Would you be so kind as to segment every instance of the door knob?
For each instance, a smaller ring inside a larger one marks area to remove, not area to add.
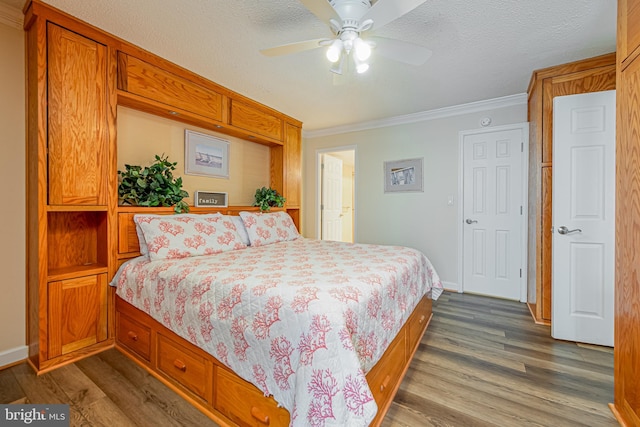
[[[558,229],[558,233],[564,235],[566,235],[578,232],[579,233],[583,232],[582,231],[581,229],[576,229],[570,230],[565,226],[560,226]]]
[[[476,220],[468,219],[467,218],[465,222],[468,224],[471,224],[479,222]]]

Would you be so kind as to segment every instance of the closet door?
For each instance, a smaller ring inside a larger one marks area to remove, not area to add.
[[[48,110],[48,205],[107,205],[107,180],[108,142],[107,65],[107,50],[105,46],[49,22],[47,26],[48,70],[47,82]]]

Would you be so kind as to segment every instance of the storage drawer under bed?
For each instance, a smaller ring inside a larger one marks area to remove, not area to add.
[[[214,369],[209,362],[203,357],[189,350],[158,332],[157,339],[157,355],[158,353],[157,370],[191,391],[203,399],[207,400],[210,395],[213,384],[205,379],[212,378],[211,370]]]

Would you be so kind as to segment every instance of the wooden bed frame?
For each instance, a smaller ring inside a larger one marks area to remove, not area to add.
[[[239,377],[211,355],[171,331],[145,313],[116,296],[115,306],[116,348],[141,366],[216,422],[223,426],[245,425],[250,426],[289,426],[289,412],[278,406],[272,397],[266,398],[258,388]],[[366,376],[368,383],[378,407],[378,412],[370,426],[379,426],[390,406],[432,316],[431,299],[426,295],[418,304],[409,318],[380,360]],[[133,208],[121,207],[118,211],[118,265],[140,254],[133,216],[137,213],[158,214],[173,214],[172,208]],[[210,213],[219,212],[236,216],[242,210],[257,211],[252,207],[231,207],[219,209],[192,208],[191,213]]]

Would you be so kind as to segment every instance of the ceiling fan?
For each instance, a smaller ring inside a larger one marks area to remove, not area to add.
[[[337,74],[342,74],[346,58],[352,55],[357,73],[364,73],[369,67],[368,61],[373,48],[379,56],[413,65],[421,65],[427,61],[432,53],[429,49],[415,44],[399,40],[369,35],[368,32],[376,30],[411,11],[427,0],[300,0],[311,12],[328,25],[335,36],[334,38],[322,38],[292,43],[261,50],[261,53],[267,56],[277,56],[296,53],[327,46],[326,57],[332,64],[330,70]]]

